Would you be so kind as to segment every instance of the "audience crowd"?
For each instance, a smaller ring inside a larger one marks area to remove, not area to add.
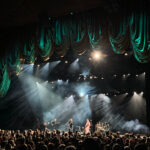
[[[132,133],[128,133],[112,132],[111,131],[107,132],[102,132],[90,134],[86,134],[86,135],[80,132],[70,132],[72,131],[66,132],[62,132],[59,130],[55,130],[51,131],[47,129],[43,131],[41,130],[33,130],[29,129],[31,130],[25,130],[21,132],[20,130],[15,131],[13,130],[0,130],[0,150],[150,150],[150,136],[146,135]]]

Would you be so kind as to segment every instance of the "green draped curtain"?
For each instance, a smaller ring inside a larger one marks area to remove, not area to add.
[[[14,70],[17,74],[18,73],[21,71],[20,64],[20,57],[19,48],[17,44],[16,46],[15,44],[14,49],[12,49],[10,54],[9,54],[7,58],[6,56],[6,63],[9,68],[13,68],[13,72]]]
[[[92,49],[100,49],[100,43],[102,34],[102,30],[99,22],[96,21],[96,18],[95,18],[91,16],[90,18],[89,16],[88,25],[88,31],[89,41],[91,45]]]
[[[74,43],[78,43],[82,41],[85,35],[85,27],[83,27],[82,22],[80,19],[78,22],[76,20],[72,20],[71,22],[70,20],[70,37],[72,44]]]
[[[1,72],[0,79],[0,97],[4,97],[7,93],[9,89],[10,85],[10,81],[11,83],[9,76],[7,68],[7,65],[5,65],[3,66],[1,62],[0,67]]]
[[[47,29],[43,27],[42,26],[40,32],[39,30],[39,35],[38,46],[40,51],[39,52],[42,58],[46,58],[49,57],[50,53],[52,49],[52,45],[51,34],[50,29]]]
[[[133,49],[136,60],[140,62],[141,63],[145,63],[149,61],[150,59],[150,34],[149,29],[150,31],[149,17],[147,13],[145,12],[139,12],[135,13],[132,13],[131,17],[130,18],[130,36]]]
[[[110,23],[109,26],[109,40],[111,45],[114,52],[118,54],[123,54],[126,50],[128,47],[130,43],[129,40],[130,42],[129,35],[129,30],[128,19],[125,17],[123,17],[123,21],[121,18],[120,23],[116,22],[118,23],[116,24],[112,22],[108,22]]]
[[[67,50],[69,47],[70,46],[69,35],[68,23],[66,19],[62,20],[63,19],[57,19],[53,25],[52,26],[52,36],[54,44],[55,49],[54,51],[58,56],[62,57],[66,54]]]
[[[86,42],[88,42],[87,39],[87,32],[86,32],[87,30],[84,18],[81,19],[81,17],[79,20],[78,16],[76,16],[71,19],[73,20],[71,20],[69,25],[71,26],[69,27],[70,33],[71,47],[78,55],[79,53],[79,55],[84,53],[86,49],[88,43]]]
[[[2,61],[0,65],[1,76],[0,79],[1,83],[0,81],[0,95],[1,97],[5,96],[8,90],[9,90],[10,84],[11,83],[9,74],[10,70],[16,73],[16,74],[20,72],[21,71],[20,62],[20,58],[18,45],[16,43],[16,45],[11,47],[14,47],[11,50],[3,60],[2,58]]]
[[[23,52],[23,56],[25,60],[25,63],[34,63],[35,57],[34,53],[35,51],[35,45],[34,40],[28,40],[30,41],[25,41],[24,43]]]

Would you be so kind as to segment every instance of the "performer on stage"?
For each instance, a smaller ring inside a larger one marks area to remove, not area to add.
[[[57,123],[57,119],[55,117],[55,119],[51,121],[51,125],[54,127]]]
[[[95,131],[99,131],[101,127],[101,126],[100,122],[97,122],[95,126]]]
[[[85,129],[85,134],[91,133],[90,132],[90,130],[91,124],[89,120],[89,119],[86,120]]]
[[[56,118],[55,119],[51,121],[52,130],[53,129],[58,129],[58,127],[60,123],[61,122],[58,122]]]
[[[69,128],[69,130],[73,132],[73,119],[71,117],[68,122]]]

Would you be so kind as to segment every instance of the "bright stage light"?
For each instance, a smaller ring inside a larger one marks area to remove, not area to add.
[[[89,82],[84,82],[79,84],[78,84],[74,86],[75,93],[76,92],[80,97],[84,97],[88,94],[94,93],[94,89],[96,89],[90,85]]]
[[[128,53],[124,53],[125,56],[128,56]]]
[[[68,64],[68,61],[65,61],[65,64]]]
[[[84,96],[84,93],[80,92],[82,93],[79,93],[79,96],[82,97]]]
[[[102,57],[102,55],[100,51],[93,51],[91,54],[92,60],[97,61],[99,61]]]
[[[144,92],[143,91],[138,95],[143,96]]]
[[[97,61],[100,60],[101,56],[101,53],[98,51],[93,51],[91,55],[92,55],[93,60]]]
[[[123,78],[127,77],[125,76],[127,75],[123,74]]]
[[[90,74],[90,70],[89,69],[85,69],[81,74],[82,75],[85,77],[89,75]]]

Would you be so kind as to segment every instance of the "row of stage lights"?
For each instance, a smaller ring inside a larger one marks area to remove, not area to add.
[[[90,80],[95,79],[99,79],[104,80],[104,77],[102,75],[98,76],[94,75],[86,75],[80,74],[77,80],[79,81],[81,79],[85,80],[90,79]],[[132,75],[130,74],[128,74],[118,75],[115,74],[111,76],[114,78],[116,78],[121,76],[123,78],[128,78],[128,77]],[[145,77],[145,72],[141,74],[136,74],[135,77],[138,78],[139,76],[143,74]]]
[[[85,75],[79,74],[79,76],[77,80],[78,81],[81,79],[85,80],[90,79],[90,80],[95,79],[99,79],[104,80],[105,78],[104,77],[100,75],[99,77],[95,75]],[[132,75],[130,74],[125,74],[121,75],[121,77],[123,78],[126,78]],[[145,72],[139,75],[140,74],[137,74],[134,76],[137,78],[141,75],[143,74],[145,77]],[[117,76],[120,76],[120,75],[117,75],[116,74],[112,75],[113,78],[117,78]],[[49,83],[53,83],[52,84],[56,81],[52,81]],[[61,80],[62,79],[58,79],[57,81]]]
[[[84,80],[91,79],[89,80],[95,79],[99,79],[104,80],[104,79],[103,75],[100,74],[99,76],[95,75],[89,75],[89,73],[86,74],[88,75],[84,75],[84,73],[80,73],[82,74],[79,74],[79,76],[77,80],[78,81],[82,79]],[[117,75],[117,74],[112,75],[113,78],[117,78],[120,77],[124,79],[127,78],[133,74],[128,73],[128,74]],[[137,78],[142,75],[145,76],[146,73],[144,72],[142,72],[144,73],[133,75]],[[17,68],[21,70],[23,70],[23,67],[18,65],[17,64]],[[18,76],[20,72],[16,72],[17,77]],[[37,66],[38,67],[40,67],[39,63]],[[68,63],[68,61],[65,61],[65,63]],[[35,64],[30,64],[33,65]],[[78,60],[79,62],[79,59]]]
[[[126,96],[130,94],[133,95],[138,95],[143,96],[144,94],[144,92],[143,91],[139,92],[134,91],[132,92],[122,92],[116,91],[118,92],[110,92],[100,93],[98,94],[103,94],[107,96],[118,97],[116,96],[125,95]],[[54,86],[52,85],[56,84],[61,81],[64,82],[62,80],[58,79],[59,80],[48,82],[50,81],[45,81],[45,83],[47,83],[52,84],[51,88],[54,89]],[[81,97],[87,96],[91,96],[85,93],[81,93],[83,92],[77,94]],[[37,82],[36,82],[37,85],[41,83]],[[68,82],[69,82],[69,80],[65,81]],[[93,95],[95,95],[94,93]],[[74,94],[73,96],[75,96]]]
[[[118,91],[117,95],[115,92],[115,94],[107,93],[102,93],[90,95],[88,94],[79,93],[78,96],[80,96],[82,98],[88,96],[96,96],[100,94],[102,94],[106,96],[111,97],[123,96],[127,96],[131,93],[125,92],[127,93],[119,93]],[[142,90],[140,93],[138,93],[135,91],[133,91],[132,94],[133,96],[138,95],[142,97],[143,97],[144,93]],[[73,96],[74,98],[78,95],[70,95]],[[69,97],[64,97],[67,98]]]

